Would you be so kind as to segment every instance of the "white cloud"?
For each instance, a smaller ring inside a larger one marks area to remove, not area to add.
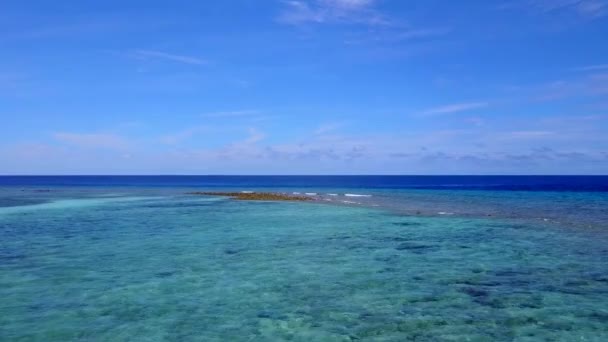
[[[281,22],[295,25],[309,23],[329,23],[333,22],[356,23],[375,25],[387,24],[386,19],[372,8],[376,0],[290,0],[284,2],[285,8],[277,19]]]
[[[327,123],[321,125],[314,131],[314,135],[325,135],[325,134],[333,132],[345,125],[342,123]]]
[[[191,56],[174,54],[159,51],[151,50],[136,50],[131,53],[135,57],[145,59],[159,59],[171,61],[181,63],[195,65],[204,65],[209,62],[200,58]]]
[[[471,102],[469,103],[464,103],[452,104],[428,109],[421,112],[420,113],[421,116],[432,116],[439,115],[448,114],[467,111],[481,108],[489,106],[487,102]]]
[[[591,17],[600,17],[606,15],[607,11],[606,12],[607,6],[606,2],[598,0],[589,0],[587,1],[580,1],[577,7],[577,10],[580,14]]]
[[[543,138],[554,135],[555,133],[556,132],[548,131],[527,130],[523,131],[515,131],[509,132],[501,136],[508,140],[511,139],[536,139]]]
[[[608,170],[608,160],[601,146],[605,146],[606,138],[586,126],[569,122],[554,124],[527,121],[519,127],[500,127],[497,131],[490,123],[483,129],[476,128],[411,132],[402,132],[396,126],[394,134],[360,135],[347,135],[333,134],[315,135],[315,129],[296,137],[290,137],[281,142],[265,142],[266,134],[254,127],[241,132],[241,136],[219,147],[198,148],[184,145],[179,148],[140,150],[136,153],[129,149],[117,150],[113,147],[122,146],[122,138],[107,134],[56,133],[56,140],[64,142],[66,146],[55,144],[30,144],[22,146],[0,146],[0,160],[11,167],[0,172],[24,173],[30,170],[46,170],[51,173],[185,173],[244,173],[295,173],[395,173],[504,172],[527,172],[532,165],[545,166],[544,170],[565,172],[569,170],[598,173]],[[112,148],[107,151],[93,151],[84,148],[76,149],[73,145],[80,146]],[[328,124],[319,127],[316,131],[332,131],[334,125]],[[592,116],[588,118],[600,121],[601,117]],[[66,166],[65,160],[74,161]],[[598,164],[601,157],[604,164]]]
[[[608,5],[606,0],[516,0],[516,1],[503,4],[500,8],[507,9],[522,8],[530,10],[534,12],[538,12],[547,14],[560,11],[573,13],[588,18],[596,18],[601,17],[607,14]]]
[[[209,126],[196,126],[174,133],[165,135],[160,138],[161,142],[168,145],[173,145],[178,144],[190,138],[196,134],[209,130]]]
[[[327,7],[340,10],[352,10],[364,8],[371,6],[376,0],[319,0],[320,3]]]
[[[424,38],[430,37],[441,36],[449,33],[451,31],[446,28],[423,28],[419,29],[411,29],[403,31],[394,35],[397,40],[404,40]]]
[[[255,144],[265,139],[266,135],[257,129],[255,128],[250,128],[248,129],[249,135],[250,136],[241,143],[243,143],[248,145]]]
[[[298,24],[308,22],[323,22],[325,19],[323,14],[312,8],[306,2],[300,1],[286,1],[285,4],[286,8],[279,17],[279,21],[286,23],[293,24]]]
[[[540,102],[549,102],[558,100],[591,97],[604,97],[608,90],[608,73],[602,71],[598,65],[593,68],[590,66],[588,70],[597,72],[586,73],[567,80],[558,80],[541,84],[518,86],[512,88],[529,101]]]
[[[405,25],[395,25],[378,30],[370,30],[356,34],[352,37],[349,37],[345,42],[349,44],[381,43],[393,45],[398,43],[415,41],[436,39],[444,36],[450,33],[451,29],[444,27],[428,27],[416,28]]]
[[[260,114],[260,110],[236,110],[232,111],[227,111],[213,112],[202,114],[203,117],[210,118],[215,118],[236,117],[241,117],[252,116]]]
[[[592,65],[581,67],[576,68],[573,70],[578,71],[593,71],[604,70],[608,70],[608,64],[601,64],[597,65]]]
[[[131,144],[128,140],[120,136],[114,134],[98,133],[80,133],[58,132],[53,134],[54,139],[60,142],[77,146],[78,147],[89,148],[115,149],[119,150],[128,148]]]

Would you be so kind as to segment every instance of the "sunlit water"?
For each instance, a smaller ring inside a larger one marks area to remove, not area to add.
[[[567,225],[535,224],[535,218],[517,221],[499,204],[500,194],[493,193],[496,217],[475,216],[482,206],[436,200],[400,212],[393,203],[406,203],[407,199],[390,201],[387,192],[370,198],[347,198],[361,204],[261,202],[242,202],[221,198],[187,196],[176,190],[129,191],[86,189],[36,192],[11,189],[0,192],[0,341],[250,341],[292,340],[299,341],[608,341],[608,239],[596,217],[593,230]],[[570,205],[586,205],[599,212],[604,201],[590,194],[587,200],[575,196]],[[439,210],[467,211],[467,215],[412,215],[410,211]],[[505,194],[504,203],[520,203],[508,197],[519,195]],[[335,202],[348,199],[338,195]]]

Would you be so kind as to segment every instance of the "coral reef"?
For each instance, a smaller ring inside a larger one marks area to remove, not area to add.
[[[300,196],[281,193],[255,192],[191,192],[187,194],[196,195],[223,196],[230,197],[237,200],[262,201],[309,201],[313,199],[308,196]]]

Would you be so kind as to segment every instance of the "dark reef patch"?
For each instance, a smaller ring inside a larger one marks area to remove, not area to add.
[[[421,226],[422,224],[418,222],[394,222],[391,224],[398,226],[406,227]]]
[[[459,290],[462,292],[472,297],[477,298],[485,297],[489,296],[489,291],[480,288],[472,287],[466,287]]]
[[[159,278],[167,278],[172,276],[177,272],[171,271],[164,271],[154,274]]]
[[[415,253],[424,253],[432,251],[436,249],[437,248],[436,246],[420,244],[406,242],[402,242],[404,243],[401,243],[395,247],[396,250],[405,251],[409,251]]]
[[[239,200],[258,201],[311,201],[312,197],[291,195],[282,193],[252,192],[254,193],[232,192],[190,192],[189,195],[221,196],[229,197],[233,199]]]

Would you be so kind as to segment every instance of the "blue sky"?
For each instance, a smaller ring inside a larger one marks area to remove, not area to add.
[[[132,1],[1,1],[0,5],[0,174],[608,174],[608,0],[540,0],[470,1],[328,0]]]

